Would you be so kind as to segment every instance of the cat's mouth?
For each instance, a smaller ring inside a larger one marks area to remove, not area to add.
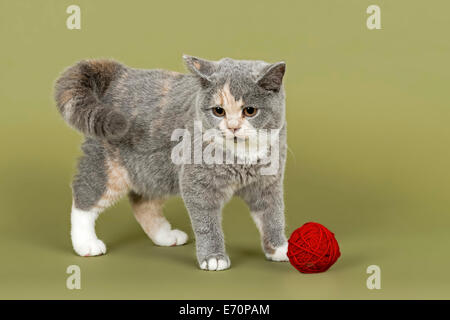
[[[232,139],[234,143],[244,142],[247,143],[250,141],[250,138],[247,136],[242,137],[238,136],[234,136]]]
[[[222,143],[229,144],[230,146],[233,144],[244,143],[248,143],[249,141],[249,137],[247,136],[239,136],[223,133],[220,135]]]
[[[222,138],[231,142],[232,141],[235,143],[241,142],[249,140],[249,136],[247,135],[239,134],[239,135],[226,132],[222,132]]]

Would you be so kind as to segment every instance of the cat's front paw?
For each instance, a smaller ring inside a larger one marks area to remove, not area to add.
[[[106,253],[106,247],[102,240],[96,239],[88,239],[90,240],[78,241],[74,241],[73,243],[73,247],[75,251],[78,255],[87,257],[90,256],[96,256],[101,255]]]
[[[229,257],[225,254],[213,254],[206,256],[200,263],[200,267],[202,270],[213,271],[219,271],[224,270],[230,268],[231,264]]]
[[[268,260],[280,262],[285,261],[289,261],[289,259],[287,255],[288,243],[286,242],[285,244],[279,247],[273,249],[273,251],[269,253],[267,252],[265,253],[266,257]]]

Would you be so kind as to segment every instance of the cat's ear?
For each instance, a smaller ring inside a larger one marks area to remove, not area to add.
[[[211,75],[215,72],[216,68],[215,62],[210,61],[191,56],[187,55],[183,55],[183,58],[186,64],[186,65],[190,72],[198,76],[203,80],[207,82],[211,82]]]
[[[269,91],[278,92],[281,88],[283,77],[285,73],[286,66],[285,62],[279,62],[270,65],[264,69],[261,75],[257,80],[257,84],[264,89]]]

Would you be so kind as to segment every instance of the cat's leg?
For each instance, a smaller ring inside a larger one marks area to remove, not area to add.
[[[278,181],[268,186],[255,183],[240,190],[239,194],[246,202],[250,209],[252,217],[260,233],[263,250],[267,259],[275,261],[288,261],[287,252],[287,242],[285,234],[285,227],[284,204],[282,188],[281,182]]]
[[[101,212],[116,202],[122,196],[128,192],[130,183],[126,169],[122,167],[118,161],[105,158],[101,153],[97,153],[93,157],[93,150],[97,146],[89,146],[93,148],[88,150],[92,153],[85,156],[80,160],[78,173],[72,185],[73,191],[73,202],[71,216],[71,238],[73,247],[76,253],[81,256],[94,256],[106,253],[106,246],[97,236],[95,230],[95,222]]]
[[[227,269],[231,266],[230,260],[225,251],[224,237],[221,222],[221,213],[223,205],[230,199],[232,192],[225,190],[220,190],[214,186],[210,177],[201,177],[185,172],[185,176],[181,179],[181,193],[185,204],[190,216],[196,239],[196,249],[198,262],[201,269],[206,270],[217,271]]]
[[[106,253],[106,247],[103,241],[97,238],[95,230],[95,222],[99,214],[99,212],[92,210],[85,210],[77,209],[74,203],[71,213],[71,236],[73,248],[78,255],[83,256],[94,256],[101,255]]]
[[[144,231],[155,244],[159,246],[174,246],[186,244],[188,237],[185,232],[176,229],[172,229],[170,224],[164,216],[163,213],[163,199],[151,199],[139,195],[133,192],[131,192],[129,196],[136,220],[138,221]]]

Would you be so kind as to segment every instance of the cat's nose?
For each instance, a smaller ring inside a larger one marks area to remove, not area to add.
[[[226,118],[226,126],[229,131],[234,135],[236,135],[236,133],[242,126],[242,119],[240,115],[241,114],[228,114]]]
[[[236,135],[237,131],[241,128],[239,127],[228,127],[228,130],[231,131],[232,134],[235,135]]]
[[[233,134],[238,130],[239,130],[241,126],[240,125],[239,121],[228,121],[227,123],[227,127]]]

